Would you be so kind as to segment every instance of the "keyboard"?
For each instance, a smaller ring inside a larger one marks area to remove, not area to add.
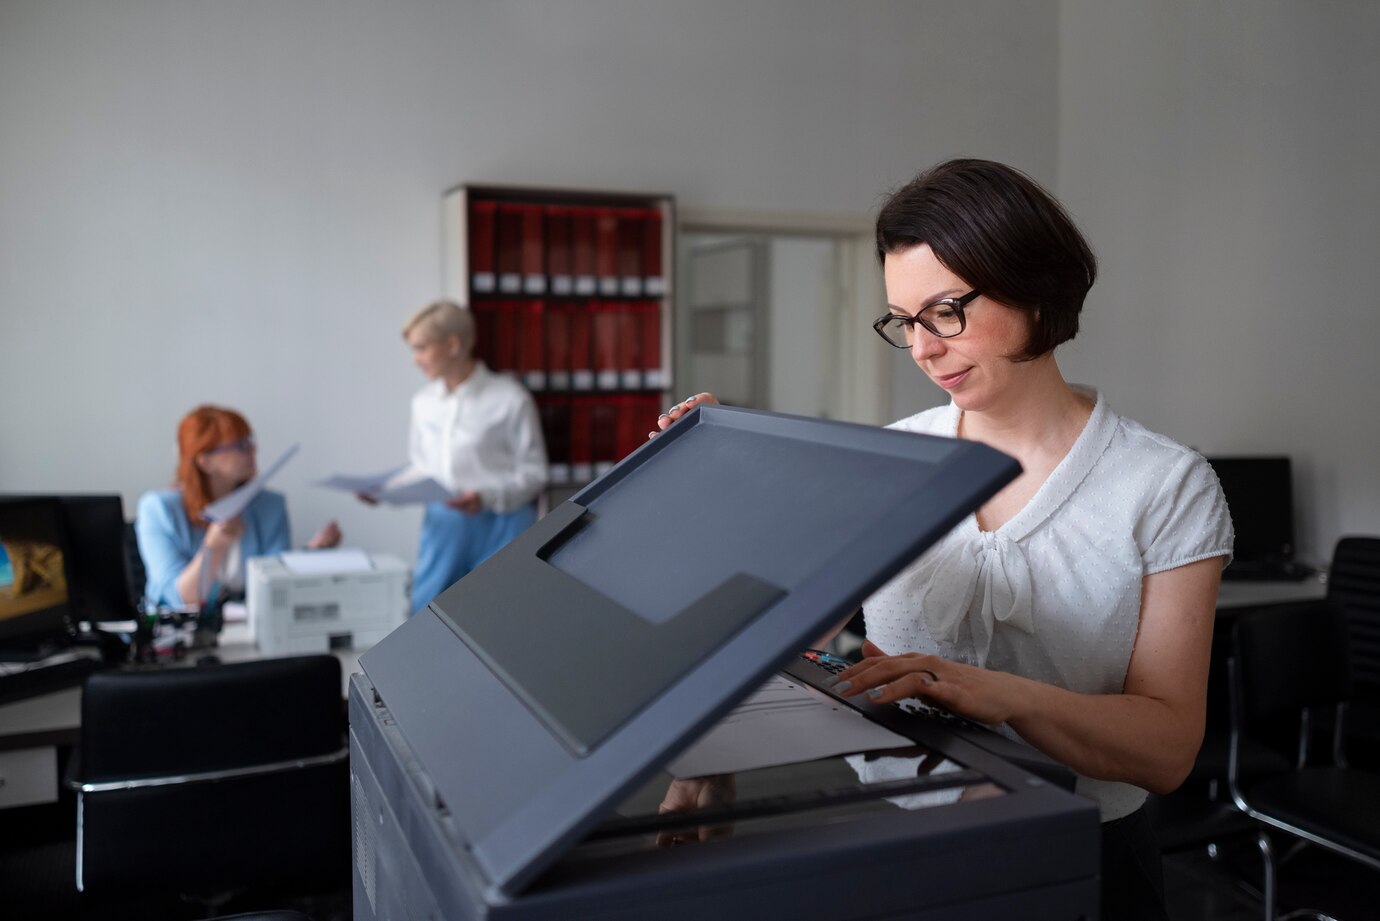
[[[103,660],[95,658],[81,657],[45,665],[37,665],[21,671],[0,674],[0,704],[35,697],[81,685],[87,676],[95,672],[109,667]]]

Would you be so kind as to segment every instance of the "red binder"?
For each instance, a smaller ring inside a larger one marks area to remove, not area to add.
[[[593,471],[596,476],[602,475],[618,460],[617,443],[618,407],[615,401],[608,396],[590,397],[591,403],[591,436],[594,467]]]
[[[571,328],[573,306],[570,302],[556,301],[547,305],[544,335],[546,356],[547,386],[549,390],[564,391],[571,389]]]
[[[478,293],[492,293],[496,288],[494,238],[497,207],[495,202],[481,200],[470,202],[469,227],[469,265],[471,291]]]
[[[617,296],[620,291],[618,268],[619,223],[617,210],[612,208],[600,208],[596,210],[595,225],[595,273],[598,279],[598,293],[603,296]]]
[[[498,302],[492,352],[493,360],[491,366],[494,371],[516,371],[518,366],[517,344],[520,332],[522,310],[520,302],[503,300]]]
[[[551,485],[565,485],[571,481],[570,447],[571,425],[570,397],[547,394],[541,394],[536,397],[548,459],[549,481]]]
[[[546,246],[546,269],[550,291],[553,295],[564,296],[574,294],[574,277],[570,209],[566,206],[552,205],[545,208]]]
[[[569,330],[571,389],[579,391],[593,390],[595,380],[592,343],[593,335],[593,310],[590,302],[576,301],[571,306]]]
[[[626,208],[618,210],[618,271],[620,278],[620,292],[625,296],[640,297],[643,292],[643,228],[645,209]]]
[[[485,362],[490,368],[495,368],[495,349],[498,302],[488,299],[477,299],[471,307],[475,325],[475,336],[474,355]]]
[[[662,231],[663,215],[659,209],[648,209],[643,213],[642,230],[642,251],[643,293],[648,296],[663,296],[667,290],[666,280],[664,276],[662,242]]]
[[[512,204],[500,204],[497,211],[496,268],[498,279],[498,292],[506,294],[515,294],[521,292],[522,244],[522,228],[523,214],[521,206]]]
[[[572,263],[574,278],[574,294],[581,296],[591,296],[597,293],[595,245],[595,209],[587,207],[572,207],[570,211],[572,250]]]
[[[544,206],[532,204],[520,206],[522,216],[521,267],[523,293],[539,295],[546,292],[547,284],[545,270]]]
[[[637,389],[643,385],[643,369],[644,363],[642,352],[644,343],[640,331],[640,312],[641,304],[636,302],[621,302],[616,304],[618,367],[620,378],[620,386],[625,389]]]
[[[662,389],[669,387],[669,376],[662,367],[661,326],[661,303],[657,301],[643,301],[636,304],[637,334],[641,341],[640,355],[642,375],[642,385],[647,388]]]
[[[615,390],[620,386],[619,347],[619,313],[621,306],[618,302],[600,301],[591,301],[591,309],[593,364],[595,375],[595,386],[602,390]]]
[[[578,483],[585,482],[593,478],[594,461],[592,412],[594,398],[588,395],[578,395],[571,398],[571,420],[569,448],[572,481]]]
[[[516,346],[516,368],[525,386],[530,390],[536,391],[545,390],[547,381],[545,348],[546,340],[544,327],[545,305],[543,300],[535,299],[521,303],[518,336]]]

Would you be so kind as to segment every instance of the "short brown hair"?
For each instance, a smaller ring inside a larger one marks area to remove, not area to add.
[[[886,200],[876,220],[876,254],[884,265],[886,256],[926,243],[944,265],[990,299],[1032,315],[1034,332],[1019,358],[1026,361],[1048,353],[1077,334],[1080,310],[1097,274],[1096,256],[1062,205],[1029,176],[1004,164],[978,159],[954,159],[924,171]]]

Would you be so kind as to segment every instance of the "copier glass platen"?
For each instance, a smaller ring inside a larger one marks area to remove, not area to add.
[[[847,702],[912,743],[896,749],[713,778],[695,792],[708,811],[691,820],[656,815],[670,782],[663,768],[778,671],[826,695],[826,672],[799,654],[1018,473],[1016,462],[980,444],[718,406],[699,408],[556,509],[365,654],[350,687],[356,918],[579,918],[1096,918],[1099,822],[1094,804],[1069,792],[1057,766],[993,733],[936,716]]]

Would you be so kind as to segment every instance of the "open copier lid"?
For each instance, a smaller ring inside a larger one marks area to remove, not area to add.
[[[865,599],[1020,472],[1015,460],[978,443],[728,407],[699,407],[547,515],[361,657],[361,666],[424,769],[437,801],[466,843],[481,888],[510,898],[573,845],[621,800],[796,654],[851,615]]]

